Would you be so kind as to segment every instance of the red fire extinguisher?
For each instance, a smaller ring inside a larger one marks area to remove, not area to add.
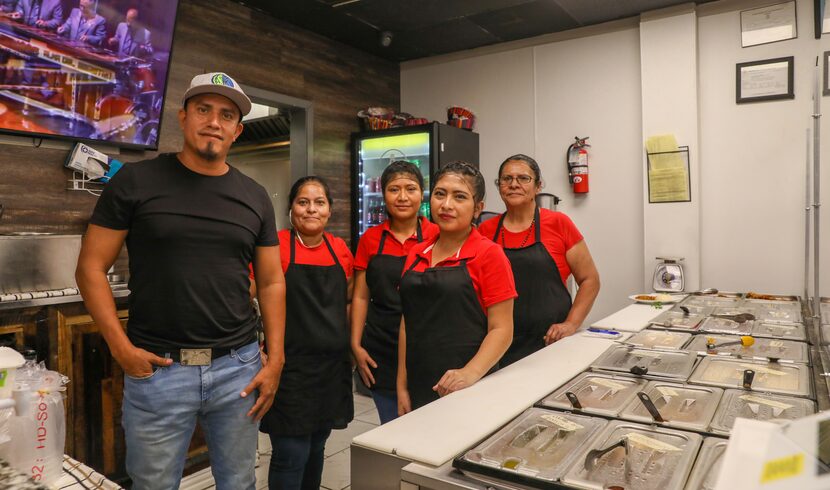
[[[588,179],[589,175],[588,158],[588,153],[587,148],[591,146],[586,142],[589,137],[580,138],[575,136],[575,142],[569,146],[567,153],[567,161],[569,176],[569,180],[573,187],[573,193],[588,193],[589,189],[589,184]]]

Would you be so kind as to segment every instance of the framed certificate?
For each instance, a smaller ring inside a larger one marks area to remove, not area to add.
[[[742,47],[747,47],[797,38],[796,4],[794,0],[788,2],[759,8],[742,11],[740,15],[741,23],[741,39]]]
[[[743,103],[794,98],[793,80],[794,76],[794,57],[785,57],[758,61],[741,63],[736,64],[736,103]]]

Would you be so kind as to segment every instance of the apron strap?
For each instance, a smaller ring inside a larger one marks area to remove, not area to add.
[[[499,234],[503,225],[503,222],[505,218],[506,214],[506,212],[500,216],[494,235],[492,239],[493,242],[498,243]],[[506,244],[502,243],[502,247]]]
[[[536,205],[534,215],[534,223],[533,225],[535,228],[534,232],[535,236],[535,243],[541,243],[541,231],[540,214],[539,207]]]
[[[323,236],[323,240],[327,247],[336,265],[340,266],[342,269],[342,266],[335,252],[334,252],[333,248],[327,239],[324,231]]]
[[[538,205],[534,209],[534,220],[532,226],[534,226],[534,238],[537,243],[541,241],[540,218],[540,214]],[[501,215],[496,229],[492,241],[498,243],[499,234],[503,226],[503,222],[506,216],[506,212]],[[502,246],[506,246],[503,240],[502,242]]]
[[[410,271],[414,269],[422,259],[422,257],[416,255],[415,259],[408,269],[405,272],[405,273]]]
[[[289,265],[295,263],[295,249],[296,233],[294,229],[292,227],[290,234],[290,258]]]
[[[387,230],[383,230],[381,234],[381,238],[379,244],[376,254],[377,255],[382,255],[382,253],[385,243],[387,234]]]
[[[385,244],[386,238],[388,233],[392,233],[387,230],[383,230],[377,251],[375,255],[381,255]],[[420,243],[423,241],[423,236],[420,222],[419,218],[416,222],[416,232],[417,242]]]
[[[290,242],[290,260],[289,265],[295,263],[295,250],[296,232],[292,227],[291,231]],[[327,239],[324,231],[323,236],[323,240],[329,251],[336,265],[343,267],[342,266],[338,258],[331,245]]]

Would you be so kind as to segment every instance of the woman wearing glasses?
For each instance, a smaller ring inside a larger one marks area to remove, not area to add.
[[[504,367],[550,344],[574,333],[581,325],[591,308],[600,288],[599,276],[588,248],[579,230],[565,214],[538,208],[534,199],[543,186],[539,164],[529,156],[518,154],[508,158],[501,164],[496,182],[501,197],[506,206],[506,212],[481,224],[478,231],[503,247],[511,265],[518,294],[513,312],[514,334],[512,345],[499,363]],[[573,303],[565,285],[572,273],[579,288]]]

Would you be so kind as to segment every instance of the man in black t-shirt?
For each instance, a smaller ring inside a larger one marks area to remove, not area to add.
[[[218,489],[254,489],[258,422],[272,405],[284,361],[285,283],[281,267],[273,206],[264,188],[225,162],[230,146],[242,131],[241,117],[249,112],[252,104],[233,79],[221,72],[196,76],[185,94],[178,116],[185,140],[181,151],[123,167],[107,185],[94,210],[79,257],[76,278],[88,310],[99,327],[113,355],[125,372],[123,418],[127,450],[127,469],[136,490],[178,488],[189,444],[197,419],[206,434],[212,471]],[[126,240],[130,261],[130,316],[126,333],[120,325],[106,274]],[[249,297],[248,263],[253,262],[268,352],[267,362],[261,362],[257,333],[258,322]]]

